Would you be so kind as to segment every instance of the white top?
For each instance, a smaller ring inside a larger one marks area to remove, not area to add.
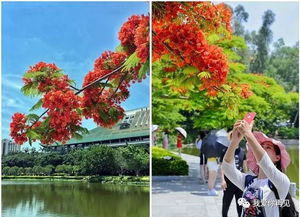
[[[273,183],[278,192],[280,199],[285,199],[289,191],[290,181],[288,177],[277,169],[267,154],[266,152],[258,164],[268,178],[262,179],[254,179],[253,183],[248,187],[259,188],[263,192],[263,196],[262,200],[267,201],[275,201],[276,199],[274,192],[270,189],[268,183],[268,179]],[[245,178],[247,174],[240,172],[235,166],[234,162],[231,164],[223,160],[222,164],[222,168],[225,174],[231,182],[235,184],[239,188],[243,191],[245,191]],[[279,217],[279,211],[278,206],[265,206],[264,209],[265,209],[266,217]]]
[[[199,149],[200,151],[202,144],[202,140],[201,139],[197,142],[196,140],[196,145],[197,149]]]

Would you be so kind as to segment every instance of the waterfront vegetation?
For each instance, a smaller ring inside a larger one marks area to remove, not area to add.
[[[12,153],[2,157],[2,172],[3,178],[36,178],[41,179],[51,177],[49,178],[72,179],[80,179],[90,181],[98,180],[102,182],[122,183],[125,182],[147,182],[147,178],[141,178],[149,175],[149,151],[147,147],[128,145],[123,147],[115,148],[102,145],[100,146],[93,146],[87,149],[74,149],[67,153],[49,152],[38,152],[34,150],[23,152]],[[137,178],[127,178],[134,175]]]
[[[33,176],[25,175],[3,175],[2,178],[4,180],[35,180],[33,181],[40,180],[59,181],[63,180],[64,181],[68,181],[66,180],[72,181],[77,180],[91,182],[95,182],[105,184],[121,184],[126,185],[145,186],[149,186],[149,176],[80,176],[56,175],[46,176],[48,175],[42,176],[37,176],[31,175]]]

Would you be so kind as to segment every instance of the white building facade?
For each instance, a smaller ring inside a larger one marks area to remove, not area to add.
[[[12,152],[17,152],[21,150],[21,146],[16,144],[12,141],[8,139],[2,139],[2,156],[5,155],[6,155]]]

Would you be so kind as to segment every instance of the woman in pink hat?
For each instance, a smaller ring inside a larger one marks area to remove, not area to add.
[[[241,217],[276,217],[295,216],[296,213],[294,205],[288,192],[289,191],[290,181],[288,177],[283,173],[289,164],[290,159],[284,145],[278,141],[268,137],[261,132],[252,132],[252,122],[251,127],[246,121],[242,120],[243,121],[237,121],[234,126],[231,143],[224,157],[222,168],[225,174],[230,180],[233,183],[243,191],[243,197],[239,199],[239,205],[243,207],[243,209]],[[234,156],[235,150],[244,136],[246,138],[248,145],[247,161],[249,169],[257,176],[249,175],[241,172],[235,167],[234,160]],[[289,209],[282,208],[289,205]],[[291,212],[288,214],[282,214],[285,212]],[[289,197],[288,201],[284,200]]]

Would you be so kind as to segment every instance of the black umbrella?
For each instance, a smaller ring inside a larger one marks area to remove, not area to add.
[[[214,130],[209,133],[203,140],[202,146],[201,148],[201,152],[209,158],[210,157],[220,157],[225,150],[229,145],[230,142],[227,137],[227,132],[223,129],[221,130]]]

